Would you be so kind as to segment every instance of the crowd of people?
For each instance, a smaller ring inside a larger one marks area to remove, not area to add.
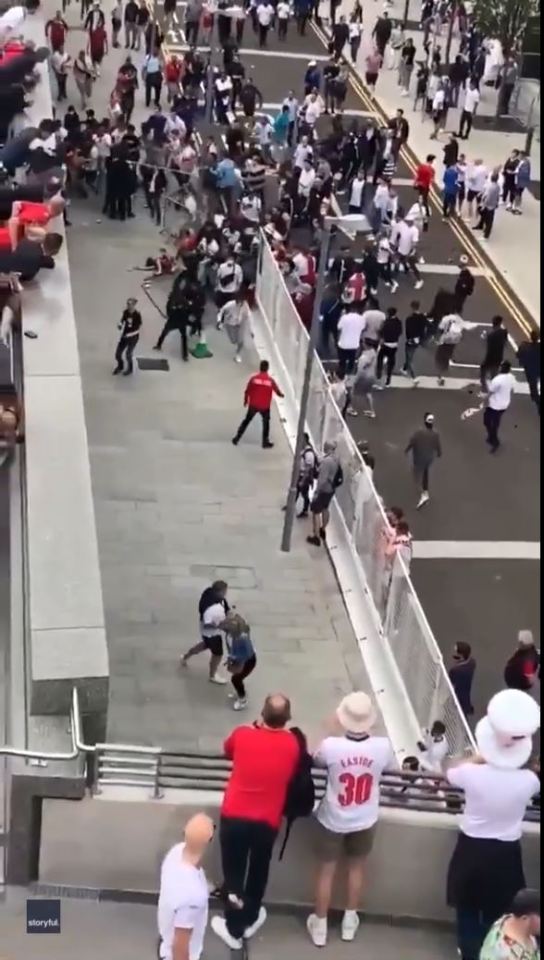
[[[217,307],[217,328],[225,330],[239,362],[250,327],[260,227],[264,230],[303,323],[312,326],[324,216],[332,209],[333,193],[346,198],[349,213],[371,216],[364,241],[335,248],[320,309],[321,353],[331,364],[331,391],[343,416],[357,416],[356,397],[364,397],[366,416],[376,417],[373,393],[391,385],[404,335],[403,373],[417,386],[418,350],[432,342],[440,385],[469,323],[464,314],[475,285],[467,258],[462,258],[452,289],[441,290],[427,310],[414,298],[404,318],[390,301],[403,283],[422,290],[421,266],[436,159],[430,154],[415,174],[413,204],[405,210],[392,183],[401,150],[410,133],[402,108],[387,125],[346,123],[343,112],[348,77],[342,58],[346,44],[355,60],[362,16],[334,19],[330,59],[322,69],[310,61],[298,91],[288,91],[276,117],[261,113],[263,99],[238,54],[245,22],[216,12],[224,63],[212,71],[196,47],[199,30],[215,29],[199,0],[188,0],[184,18],[192,47],[183,57],[164,57],[161,30],[144,3],[115,4],[111,17],[111,48],[124,41],[129,51],[119,69],[105,117],[88,105],[108,47],[107,21],[99,3],[82,5],[87,45],[72,61],[66,51],[66,10],[46,24],[49,52],[19,39],[16,23],[3,36],[0,82],[9,84],[9,105],[2,113],[0,263],[2,290],[2,339],[7,342],[19,317],[24,284],[53,265],[63,238],[53,229],[60,216],[69,225],[65,196],[100,196],[106,216],[124,221],[135,217],[134,196],[141,191],[152,220],[163,225],[165,193],[172,186],[188,214],[187,225],[145,263],[147,290],[157,278],[173,275],[157,351],[171,331],[180,331],[182,359],[205,355],[204,311],[209,300]],[[315,814],[315,904],[306,927],[314,945],[326,945],[334,874],[341,858],[347,863],[347,893],[340,937],[354,941],[360,921],[358,911],[379,816],[380,780],[395,761],[389,740],[374,733],[376,710],[367,694],[355,691],[341,700],[328,735],[310,749],[302,732],[290,726],[292,705],[285,695],[268,696],[258,722],[235,729],[223,747],[233,765],[218,824],[224,881],[219,889],[225,912],[212,918],[213,932],[232,949],[238,949],[266,923],[265,897],[270,861],[282,818],[309,816],[315,804],[311,764],[326,771],[327,787]],[[496,960],[511,941],[534,960],[540,907],[535,891],[526,891],[519,842],[526,805],[539,791],[539,777],[526,767],[538,721],[530,691],[540,670],[533,638],[521,631],[519,647],[504,669],[507,690],[496,696],[476,730],[479,762],[452,759],[442,718],[422,733],[419,756],[405,757],[396,800],[415,806],[425,770],[432,770],[446,799],[449,786],[465,791],[460,837],[448,872],[448,901],[456,910],[462,960]],[[207,923],[208,887],[199,863],[215,832],[209,818],[199,814],[186,826],[185,841],[170,850],[162,866],[159,922],[161,960],[199,960]],[[182,656],[183,667],[204,650],[210,652],[209,681],[220,686],[228,683],[220,668],[225,657],[235,711],[248,709],[247,681],[257,666],[257,643],[246,620],[227,601],[228,584],[216,581],[199,599],[200,640]],[[311,513],[310,543],[317,547],[326,542],[330,505],[345,477],[334,440],[315,452],[307,435],[301,459],[298,487],[302,518]],[[498,175],[454,152],[454,137],[444,161],[444,217],[465,207],[488,236],[493,225]],[[485,427],[491,452],[499,449],[499,424],[513,391],[502,318],[496,317],[487,336],[481,367]],[[32,128],[14,125],[36,80],[32,70],[49,56],[59,104],[69,97],[71,75],[82,105]],[[247,411],[231,441],[237,445],[257,413],[262,421],[262,447],[270,450],[270,411],[273,395],[283,396],[264,359],[243,394]],[[429,474],[443,446],[431,411],[407,440],[421,507],[429,501]],[[409,90],[413,62],[382,16],[374,29],[376,52],[367,63],[366,83],[372,90],[390,42],[399,61],[403,90]],[[132,297],[122,314],[113,374],[131,375],[143,317]],[[383,554],[411,562],[411,534],[402,508],[388,509]],[[449,674],[463,710],[469,716],[475,663],[469,646],[460,642]],[[279,2],[275,11],[265,2],[250,6],[252,23],[264,48],[275,15],[280,39],[286,36],[290,15],[282,15]],[[503,197],[513,210],[521,209],[525,158],[517,156],[504,170]],[[206,103],[226,133],[197,146],[196,125],[202,109],[201,84],[207,84]],[[533,399],[539,404],[538,336],[519,349]],[[149,115],[139,130],[131,121],[141,80]],[[3,434],[16,438],[15,408],[0,407]],[[301,34],[315,5],[295,1],[294,16]],[[469,79],[459,136],[470,134],[469,93],[478,87]],[[477,77],[477,53],[467,29],[470,76]],[[136,69],[131,50],[146,49],[143,72]],[[205,209],[201,224],[193,221],[195,197]],[[374,459],[364,442],[359,449],[369,470]],[[270,200],[270,173],[277,188]],[[328,131],[320,118],[332,114]]]
[[[369,695],[359,690],[342,698],[324,734],[312,744],[292,721],[291,701],[281,693],[267,696],[259,718],[252,724],[237,727],[224,741],[224,754],[232,764],[220,811],[218,832],[223,876],[214,893],[219,908],[210,921],[213,933],[232,950],[240,950],[267,922],[265,899],[273,851],[284,819],[287,831],[279,854],[282,860],[291,828],[299,820],[312,817],[304,836],[311,840],[314,864],[314,907],[305,924],[313,945],[324,948],[333,935],[328,924],[335,875],[345,871],[344,906],[339,938],[352,943],[358,934],[362,893],[372,881],[371,857],[385,797],[395,758],[389,739],[375,734],[376,712]],[[476,729],[478,757],[449,758],[444,725],[437,720],[419,747],[427,760],[421,767],[417,757],[405,757],[397,786],[390,787],[395,803],[413,807],[431,790],[440,804],[458,812],[459,790],[465,795],[458,839],[447,870],[447,900],[456,911],[458,947],[462,960],[537,960],[540,931],[540,893],[526,888],[521,849],[522,824],[527,806],[540,791],[540,778],[528,764],[532,750],[532,737],[539,727],[538,705],[526,693],[509,689],[494,695]],[[173,845],[162,863],[158,908],[159,958],[170,960],[201,957],[208,916],[207,882],[200,864],[215,833],[214,822],[205,814],[197,814],[186,824],[184,842]],[[217,583],[205,591],[200,602],[201,622],[207,630],[206,611],[218,605],[217,628],[229,632],[232,613],[226,602],[227,584]],[[295,856],[308,853],[299,839]],[[325,772],[324,792],[320,784],[319,771]],[[424,769],[432,770],[434,779],[425,779]]]

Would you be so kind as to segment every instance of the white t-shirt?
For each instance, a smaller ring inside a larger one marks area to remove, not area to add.
[[[204,637],[211,637],[216,636],[221,633],[218,629],[219,625],[224,621],[226,616],[225,609],[222,603],[218,602],[208,607],[203,614],[201,622],[201,635]]]
[[[498,769],[487,764],[465,763],[447,770],[446,778],[454,786],[462,788],[465,793],[465,808],[460,820],[460,828],[468,837],[509,841],[516,841],[521,837],[522,823],[526,808],[531,798],[540,791],[540,782],[535,773],[527,769],[511,770]]]
[[[231,261],[227,261],[219,265],[216,276],[217,284],[217,288],[224,293],[236,293],[243,281],[243,274],[240,266]]]
[[[388,738],[371,736],[364,739],[342,737],[327,737],[321,744],[314,758],[316,765],[327,768],[328,774],[326,793],[316,812],[316,816],[320,823],[328,829],[338,833],[348,833],[370,828],[377,822],[379,809],[380,780],[383,770],[394,763],[393,751]]]
[[[357,177],[352,183],[350,197],[349,202],[350,206],[355,206],[360,207],[365,186],[365,180],[359,180]]]
[[[316,173],[313,167],[308,168],[310,169],[302,169],[298,181],[298,192],[301,196],[308,197],[312,186],[316,177]]]
[[[294,167],[302,168],[304,161],[308,159],[313,153],[311,146],[308,144],[299,143],[295,149],[294,158]]]
[[[382,237],[378,244],[377,253],[376,257],[379,264],[386,264],[390,262],[391,256],[391,249],[389,239],[386,237]]]
[[[503,411],[507,409],[511,402],[511,398],[516,386],[516,378],[510,373],[501,373],[492,378],[488,386],[489,393],[488,406],[492,409],[499,411]]]
[[[359,346],[360,340],[365,324],[362,314],[355,312],[348,312],[341,315],[338,324],[338,330],[339,334],[338,341],[338,346],[342,349],[356,350]]]
[[[400,221],[392,231],[392,240],[396,247],[399,254],[403,256],[408,256],[412,254],[419,239],[419,233],[415,225],[409,224],[405,221]]]
[[[320,99],[316,98],[315,100],[310,100],[307,104],[305,110],[304,118],[307,124],[311,126],[314,126],[322,111],[322,105]]]
[[[280,1],[276,8],[276,13],[279,20],[287,20],[290,15],[290,8],[289,3]]]
[[[205,931],[207,926],[209,889],[203,869],[184,862],[182,856],[185,844],[180,842],[171,848],[164,858],[161,869],[160,890],[158,905],[158,927],[161,940],[160,954],[161,960],[172,960],[173,942],[176,928],[192,930],[189,948],[189,960],[199,960],[202,954]]]
[[[272,5],[262,4],[257,7],[257,16],[259,23],[263,26],[269,26],[273,18],[274,14],[274,9]]]
[[[471,113],[475,113],[474,112],[480,100],[480,95],[478,90],[476,89],[467,88],[465,95],[464,104],[463,108],[465,112]]]
[[[361,36],[362,32],[362,26],[357,22],[351,22],[349,25],[349,41],[356,39]]]
[[[489,174],[487,168],[482,164],[478,164],[468,168],[466,180],[467,189],[476,193],[481,193],[485,186]]]
[[[445,736],[434,739],[427,730],[424,739],[425,750],[421,757],[421,763],[422,767],[430,771],[439,773],[443,771],[444,762],[449,752],[449,745]]]

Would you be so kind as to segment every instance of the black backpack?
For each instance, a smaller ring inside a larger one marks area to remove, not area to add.
[[[313,810],[315,802],[315,789],[312,774],[312,758],[308,751],[306,738],[300,729],[295,727],[291,729],[299,745],[299,757],[295,771],[288,786],[283,814],[286,821],[286,830],[278,858],[282,860],[293,823],[296,819],[310,816]]]

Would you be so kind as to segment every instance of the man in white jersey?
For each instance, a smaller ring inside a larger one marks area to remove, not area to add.
[[[208,917],[209,889],[205,874],[200,864],[206,849],[214,835],[214,824],[207,815],[200,813],[192,817],[186,825],[183,842],[174,845],[165,856],[161,867],[160,890],[158,905],[158,925],[159,935],[158,960],[201,960]]]
[[[384,769],[394,765],[394,755],[388,738],[369,735],[376,719],[375,711],[369,696],[363,692],[354,692],[344,697],[336,711],[337,733],[324,739],[314,755],[314,764],[327,768],[328,777],[325,795],[316,812],[318,824],[317,856],[319,861],[315,894],[315,911],[307,919],[307,929],[315,946],[325,946],[327,941],[327,918],[337,864],[343,853],[347,860],[347,901],[341,929],[342,941],[353,941],[360,922],[357,913],[364,879],[365,861],[372,847],[379,810],[380,779]]]

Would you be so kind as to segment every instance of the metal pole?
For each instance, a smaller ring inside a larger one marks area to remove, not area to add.
[[[213,122],[213,94],[214,72],[212,61],[212,52],[210,49],[210,56],[207,69],[205,118],[207,123],[212,124]]]
[[[307,349],[305,368],[301,397],[296,439],[281,542],[281,551],[290,552],[293,526],[295,517],[298,481],[308,405],[314,354],[318,339],[321,307],[325,285],[331,236],[331,224],[325,222],[320,253],[320,258],[312,320]]]
[[[402,25],[405,29],[408,20],[409,14],[410,0],[405,0],[404,12],[403,13]]]

